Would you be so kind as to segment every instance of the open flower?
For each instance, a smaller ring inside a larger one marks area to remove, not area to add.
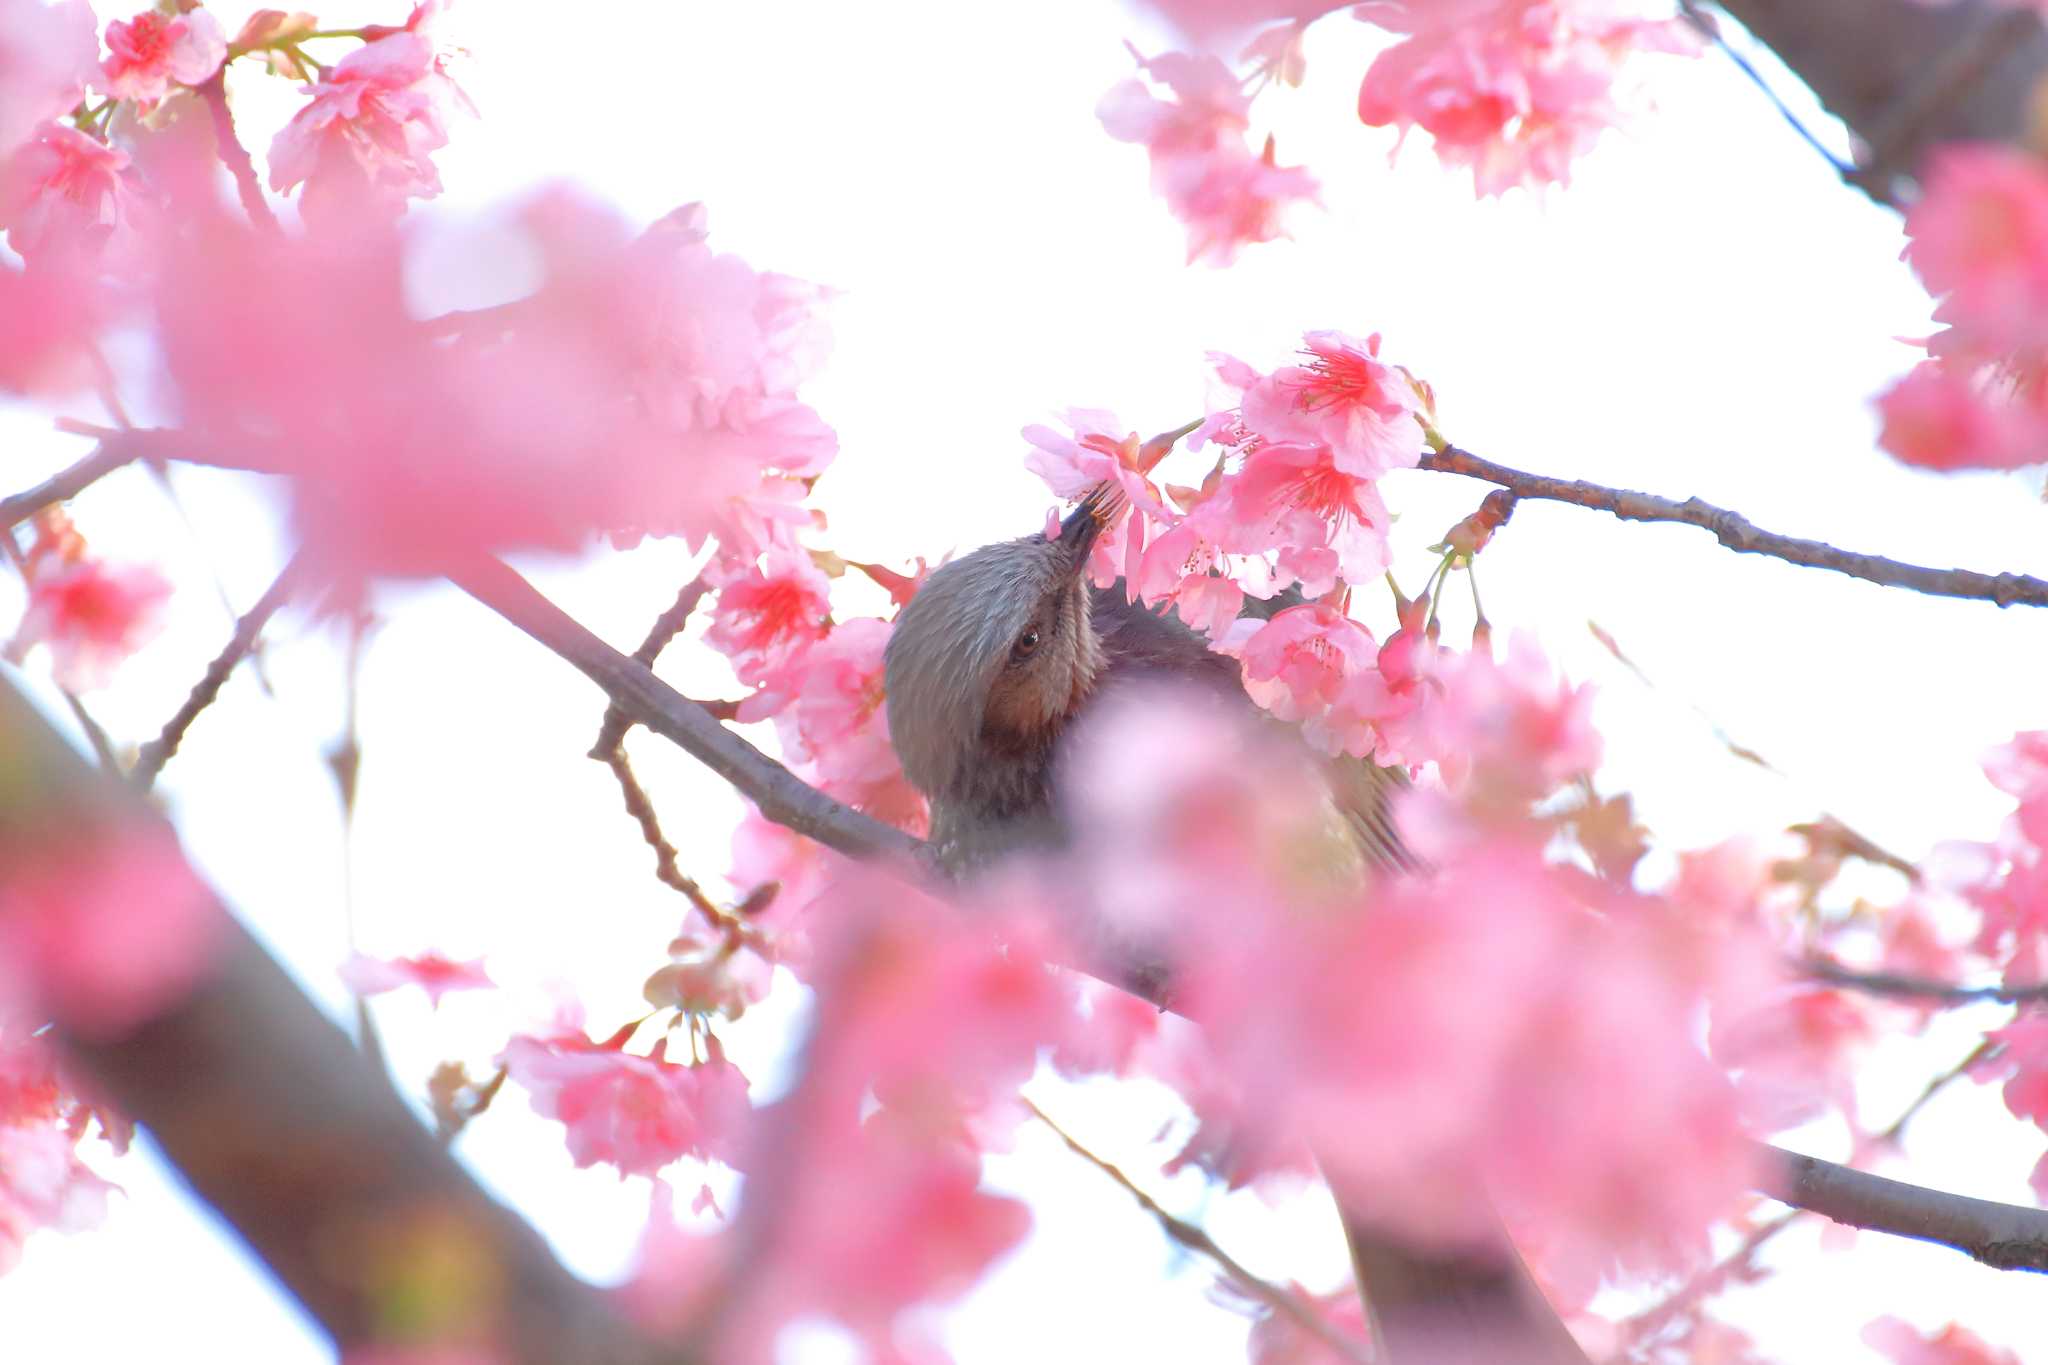
[[[113,21],[107,27],[105,38],[109,53],[101,65],[107,91],[116,98],[148,106],[164,98],[172,84],[195,86],[210,78],[226,57],[227,43],[217,19],[203,7],[172,15],[150,9],[127,21]]]

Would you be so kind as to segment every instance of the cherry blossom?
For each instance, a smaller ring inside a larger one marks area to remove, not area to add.
[[[1419,406],[1415,384],[1406,373],[1378,359],[1380,339],[1377,334],[1362,340],[1337,331],[1313,331],[1304,336],[1305,363],[1286,366],[1262,376],[1228,357],[1218,357],[1220,373],[1243,389],[1237,411],[1245,431],[1268,443],[1328,447],[1335,467],[1364,478],[1377,478],[1392,469],[1415,467],[1424,449],[1423,429],[1415,419]]]
[[[1323,603],[1285,609],[1266,621],[1242,617],[1214,646],[1241,661],[1245,688],[1253,700],[1282,719],[1301,723],[1309,740],[1328,752],[1347,752],[1361,757],[1371,752],[1375,744],[1367,719],[1346,705],[1355,678],[1374,667],[1379,647],[1361,624]]]
[[[741,682],[757,687],[787,664],[806,647],[826,637],[830,621],[829,581],[803,550],[772,545],[759,566],[716,561],[706,573],[718,591],[705,641],[727,656]]]
[[[428,997],[431,1006],[437,1008],[445,994],[455,991],[494,988],[494,983],[486,972],[481,959],[457,962],[433,951],[408,957],[381,959],[355,953],[343,964],[339,973],[348,989],[361,998],[388,992],[410,985],[419,986]]]
[[[442,184],[430,155],[446,144],[445,106],[458,93],[440,69],[431,43],[418,33],[403,30],[367,43],[327,70],[317,84],[305,88],[310,100],[274,138],[270,151],[270,188],[283,192],[304,184],[300,211],[315,224],[343,227],[365,213],[397,214],[408,198],[438,196]]]
[[[8,652],[17,659],[38,645],[49,649],[53,677],[66,689],[82,693],[106,686],[117,668],[161,631],[172,585],[151,566],[112,564],[95,556],[60,513],[49,512],[38,518],[38,538],[27,555],[28,604]]]
[[[606,1161],[625,1175],[649,1175],[684,1157],[723,1159],[729,1155],[750,1110],[745,1079],[727,1060],[714,1037],[704,1059],[686,1065],[666,1060],[666,1037],[645,1057],[624,1051],[625,1035],[600,1044],[576,1036],[543,1038],[520,1034],[509,1042],[498,1059],[513,1081],[528,1090],[537,1113],[564,1123],[570,1152],[578,1167]]]
[[[227,42],[217,19],[204,7],[171,14],[149,9],[127,21],[113,21],[106,28],[105,41],[110,55],[101,63],[107,92],[116,98],[135,101],[146,107],[164,98],[173,84],[197,86],[218,71],[227,53]]]
[[[32,137],[38,125],[63,115],[77,103],[85,85],[97,72],[96,18],[86,0],[61,0],[53,5],[40,0],[0,0],[0,164],[23,142]]]
[[[73,1138],[55,1124],[0,1124],[0,1274],[18,1265],[25,1238],[43,1227],[71,1233],[94,1226],[103,1219],[107,1193],[115,1188],[79,1161]]]
[[[132,249],[138,221],[149,209],[132,173],[128,154],[65,123],[45,122],[0,163],[0,226],[6,226],[11,247],[34,265],[55,258],[90,256],[110,248],[123,255]]]
[[[1626,60],[1636,52],[1687,52],[1693,48],[1676,20],[1645,21],[1629,18],[1614,0],[1435,0],[1423,6],[1383,2],[1360,5],[1357,18],[1406,36],[1376,58],[1365,74],[1358,100],[1359,118],[1368,125],[1428,131],[1444,164],[1471,168],[1478,194],[1491,197],[1519,185],[1565,184],[1573,164],[1621,114],[1612,88]]]
[[[1247,144],[1249,101],[1232,72],[1214,56],[1167,53],[1155,58],[1138,58],[1142,70],[1171,94],[1172,99],[1159,99],[1141,80],[1124,81],[1105,95],[1096,112],[1111,137],[1147,147],[1154,188],[1189,229],[1189,259],[1228,264],[1242,247],[1284,236],[1282,221],[1291,204],[1316,199],[1316,182],[1302,169],[1277,165],[1271,138],[1257,154]]]

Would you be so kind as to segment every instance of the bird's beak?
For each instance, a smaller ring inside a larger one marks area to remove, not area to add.
[[[1091,488],[1061,523],[1059,541],[1069,552],[1072,563],[1078,568],[1085,563],[1097,539],[1117,519],[1129,502],[1122,489],[1113,482],[1103,481]]]

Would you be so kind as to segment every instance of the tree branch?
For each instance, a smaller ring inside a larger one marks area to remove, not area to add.
[[[2048,64],[2048,30],[2031,11],[1994,0],[1928,5],[1911,0],[1718,0],[1719,4],[1805,81],[1826,108],[1855,132],[1866,148],[1853,180],[1884,202],[1899,199],[1899,179],[1911,175],[1934,144],[1960,140],[2020,140],[2029,126],[2032,94]]]
[[[648,666],[612,648],[549,601],[509,567],[497,561],[480,561],[450,576],[465,591],[579,669],[609,695],[628,717],[681,747],[753,801],[764,816],[851,857],[923,860],[924,846],[920,840],[818,792],[659,679]]]
[[[1812,978],[1830,985],[1885,996],[1936,1001],[1954,1005],[1989,1002],[2017,1004],[2048,1000],[2048,984],[1964,986],[1897,973],[1857,971],[1825,958],[1804,958],[1797,963],[1798,970]]]
[[[1844,551],[1822,542],[1763,531],[1738,513],[1692,498],[1679,502],[1654,495],[1524,472],[1486,460],[1454,446],[1425,455],[1418,466],[1424,469],[1464,475],[1506,487],[1521,497],[1564,502],[1612,514],[1624,520],[1679,523],[1707,530],[1732,551],[1766,555],[1800,566],[1826,569],[1882,585],[1906,588],[1927,594],[1989,601],[1999,605],[2048,606],[2048,581],[2021,574],[1986,574],[1960,569],[1943,570],[1908,564],[1881,556]]]
[[[611,648],[554,606],[511,569],[493,560],[456,575],[459,586],[586,673],[634,718],[697,757],[756,804],[766,817],[852,857],[906,859],[928,868],[927,845],[813,789],[662,682],[645,666]],[[1853,1226],[1947,1244],[1990,1264],[2048,1269],[2048,1212],[1957,1196],[1894,1181],[1758,1143],[1759,1190],[1787,1203]],[[1082,967],[1166,1010],[1175,1007],[1156,963],[1100,962]]]
[[[2048,1271],[2048,1210],[2012,1205],[1937,1191],[1760,1144],[1758,1153],[1769,1163],[1758,1188],[1781,1202],[1819,1214],[1846,1225],[1945,1245],[1993,1268]]]
[[[566,1273],[531,1228],[483,1193],[260,946],[222,910],[216,951],[188,996],[114,1037],[60,1027],[58,1041],[107,1097],[148,1129],[193,1190],[223,1217],[345,1351],[408,1341],[482,1346],[524,1365],[649,1365],[661,1356],[623,1327],[599,1294]],[[47,835],[53,825],[143,829],[161,820],[128,784],[85,765],[12,686],[0,686],[0,758],[14,778],[0,804],[0,838],[14,848]],[[422,1324],[417,1308],[430,1303],[446,1317]],[[451,1282],[471,1291],[451,1296]]]

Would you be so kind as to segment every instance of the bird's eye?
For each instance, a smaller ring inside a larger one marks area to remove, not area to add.
[[[1036,627],[1025,630],[1017,639],[1012,649],[1012,662],[1019,662],[1030,657],[1040,644],[1041,636],[1039,631]]]

